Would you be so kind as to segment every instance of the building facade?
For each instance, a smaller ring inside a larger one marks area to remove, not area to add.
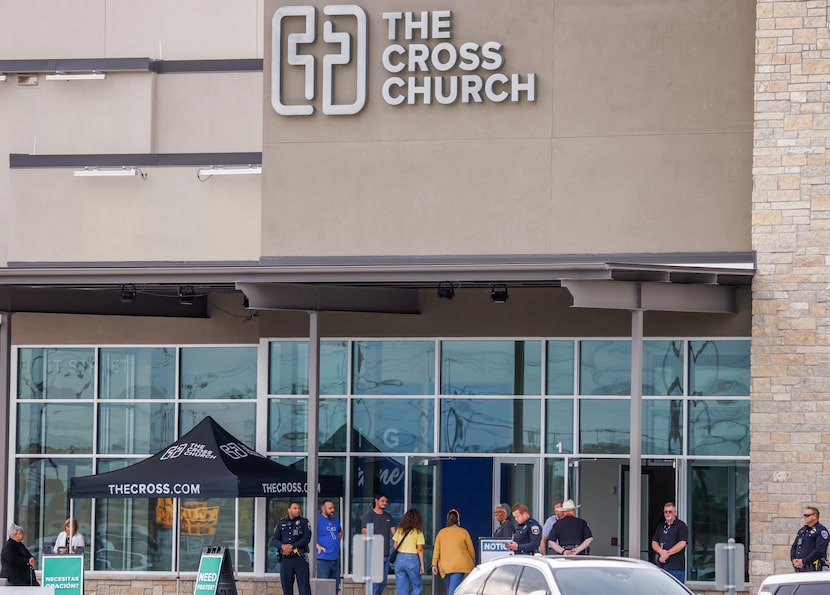
[[[80,0],[59,6],[14,0],[0,7],[4,22],[22,24],[0,38],[0,147],[10,160],[0,171],[4,219],[0,274],[2,372],[7,385],[4,510],[39,548],[53,540],[71,507],[89,543],[90,577],[116,572],[162,581],[195,570],[202,545],[227,545],[240,575],[255,580],[279,571],[266,543],[284,501],[150,498],[72,502],[68,490],[70,477],[117,469],[152,454],[210,415],[241,440],[281,462],[344,476],[346,488],[337,506],[348,534],[355,533],[375,491],[388,492],[396,518],[410,505],[423,509],[433,536],[448,508],[460,506],[471,533],[489,535],[495,502],[526,500],[537,518],[548,516],[556,498],[577,498],[597,537],[592,553],[644,556],[663,503],[673,499],[690,527],[688,575],[703,591],[714,579],[714,544],[733,537],[747,545],[750,581],[788,568],[787,549],[804,504],[822,505],[823,237],[827,2],[543,0],[292,4],[268,0],[130,3],[114,0]],[[319,440],[309,441],[308,419],[317,420]]]

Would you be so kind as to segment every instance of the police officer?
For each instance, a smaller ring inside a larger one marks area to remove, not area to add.
[[[295,576],[300,595],[311,595],[309,572],[309,565],[307,559],[308,548],[311,538],[311,532],[308,520],[301,516],[301,508],[299,502],[291,502],[288,508],[288,516],[281,519],[277,525],[271,540],[272,545],[276,546],[280,562],[280,576],[283,593],[289,595],[293,594],[293,585]]]
[[[523,554],[534,555],[539,550],[542,534],[542,527],[536,520],[532,518],[526,505],[522,503],[516,503],[512,508],[512,513],[514,518],[518,524],[513,534],[512,541],[506,543],[504,547],[515,552],[515,554]]]
[[[804,525],[797,533],[791,548],[791,561],[796,572],[820,571],[826,556],[830,535],[825,527],[819,523],[819,510],[815,507],[809,506],[803,510]]]

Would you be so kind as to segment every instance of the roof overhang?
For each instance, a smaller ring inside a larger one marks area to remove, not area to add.
[[[12,263],[0,272],[0,297],[7,311],[29,311],[15,297],[15,291],[42,292],[44,296],[58,288],[87,292],[93,289],[116,291],[123,284],[132,284],[153,294],[176,296],[176,287],[193,286],[198,296],[241,290],[249,300],[249,308],[262,309],[400,313],[418,313],[418,290],[436,288],[439,283],[451,282],[458,289],[505,285],[511,288],[566,288],[574,298],[574,307],[699,312],[732,312],[735,308],[735,289],[751,284],[755,269],[753,253],[672,254],[442,256],[420,257],[332,257],[264,258],[257,262],[51,263]],[[46,298],[36,311],[66,311],[67,294],[62,294],[63,309],[51,309]],[[152,315],[152,307],[142,315]]]

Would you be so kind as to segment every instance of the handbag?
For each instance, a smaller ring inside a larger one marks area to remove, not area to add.
[[[392,564],[395,562],[398,552],[400,546],[406,538],[411,530],[410,528],[403,536],[401,540],[396,547],[394,547],[392,552],[389,557],[389,563]]]

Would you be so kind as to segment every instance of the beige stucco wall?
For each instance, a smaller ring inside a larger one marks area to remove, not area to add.
[[[312,116],[280,116],[271,108],[271,54],[266,48],[263,160],[265,166],[262,251],[265,256],[300,255],[573,253],[747,250],[750,245],[749,224],[753,3],[749,0],[682,2],[656,0],[620,1],[528,0],[519,3],[458,1],[452,4],[452,43],[502,41],[505,73],[537,74],[535,102],[390,106],[381,99],[380,86],[389,75],[381,66],[381,52],[390,43],[381,11],[446,9],[445,3],[429,0],[415,4],[401,0],[365,8],[369,22],[368,101],[362,112],[352,116],[323,116],[319,94],[311,103],[317,110]],[[301,68],[283,66],[284,103],[307,103],[299,94]],[[302,46],[321,63],[321,44]],[[283,33],[297,32],[297,21],[284,20]],[[353,65],[338,72],[339,80],[349,80]],[[270,18],[265,18],[266,47],[272,35]],[[280,2],[267,1],[266,16],[272,15]],[[350,30],[349,21],[337,21],[337,29]],[[325,16],[318,9],[318,38]]]

